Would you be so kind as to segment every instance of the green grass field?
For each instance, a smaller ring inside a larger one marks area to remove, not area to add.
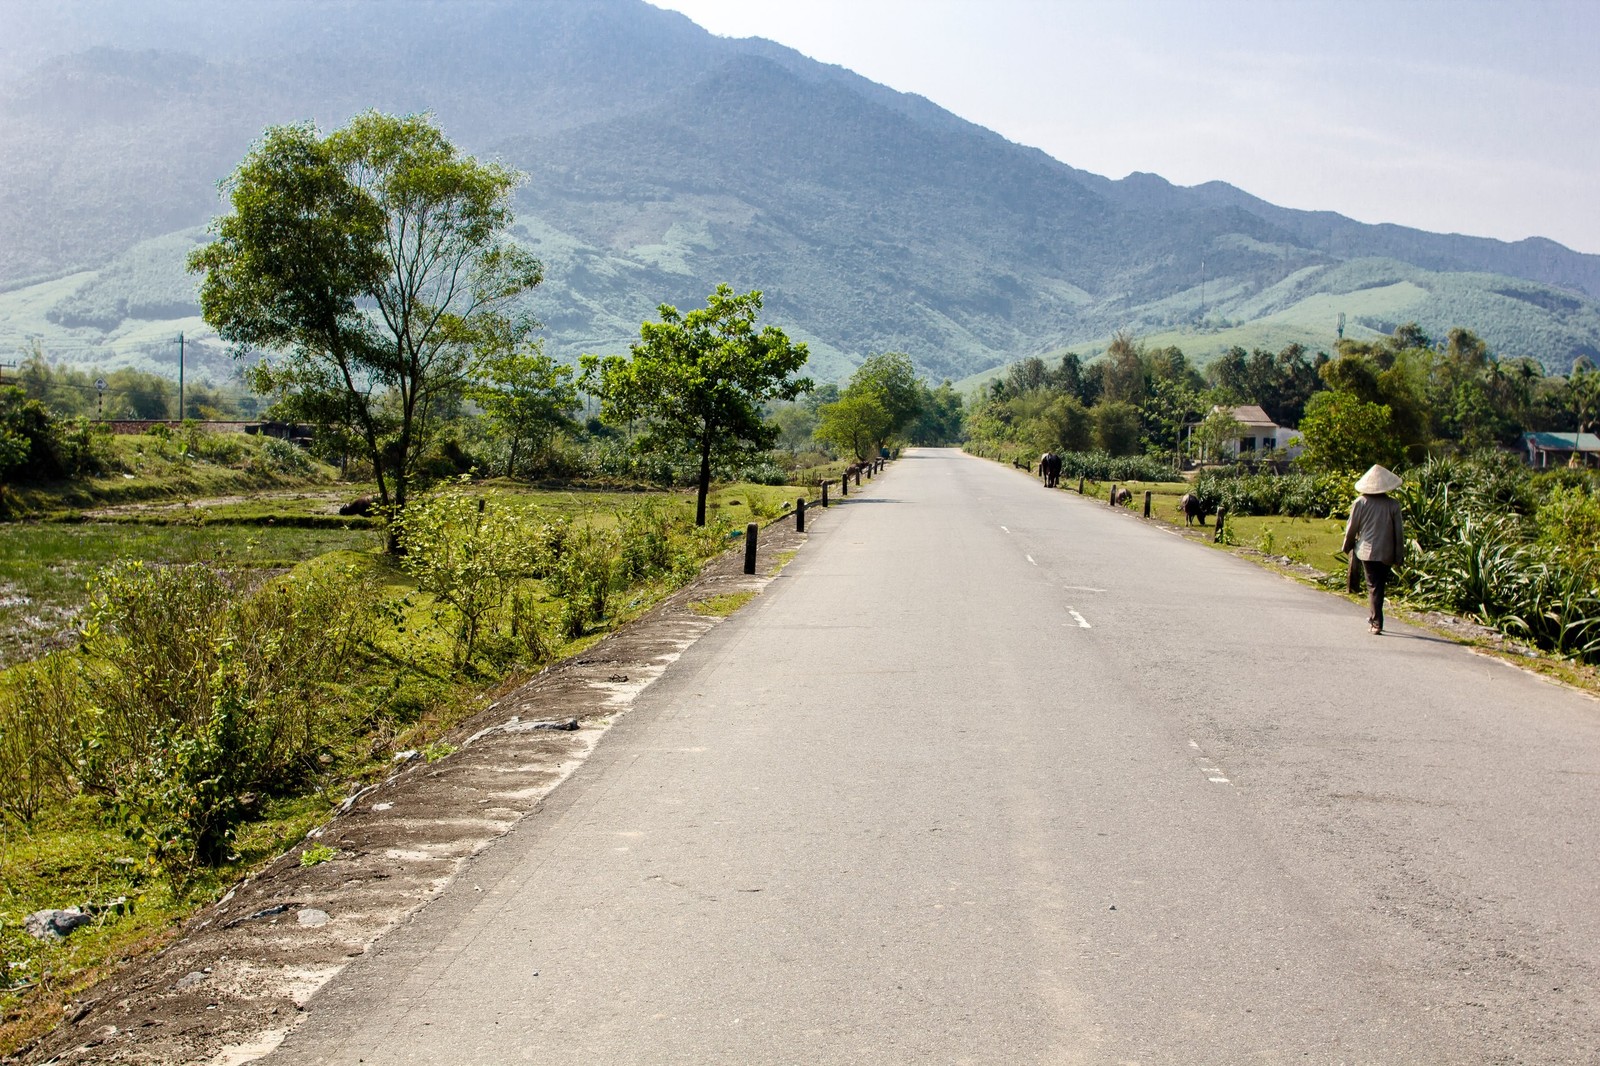
[[[1313,567],[1327,574],[1343,573],[1346,563],[1339,555],[1343,540],[1344,522],[1339,519],[1242,516],[1228,518],[1225,524],[1228,542],[1239,546],[1253,548],[1267,555],[1287,557],[1292,561]]]

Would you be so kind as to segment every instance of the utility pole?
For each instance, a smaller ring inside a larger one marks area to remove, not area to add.
[[[181,331],[178,338],[179,348],[180,376],[179,385],[178,421],[181,423],[184,419],[185,380],[184,363],[184,335]]]

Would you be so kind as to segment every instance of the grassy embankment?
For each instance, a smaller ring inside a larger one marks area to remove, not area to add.
[[[1297,518],[1281,516],[1231,516],[1225,521],[1227,545],[1255,549],[1268,556],[1286,557],[1293,562],[1313,567],[1325,574],[1343,574],[1346,562],[1337,555],[1342,546],[1343,522],[1338,519]],[[1131,491],[1133,498],[1126,508],[1142,514],[1144,492],[1152,492],[1152,518],[1182,526],[1186,521],[1178,500],[1191,488],[1187,482],[1151,482],[1131,481],[1114,483]],[[1085,479],[1083,496],[1106,502],[1113,483]],[[1076,493],[1078,483],[1064,480],[1061,488]],[[1208,516],[1206,529],[1214,529],[1215,516]]]
[[[0,822],[0,1055],[13,1050],[60,1018],[60,1006],[123,959],[158,946],[180,919],[301,838],[352,789],[385,773],[394,750],[438,750],[439,737],[484,705],[487,691],[513,683],[551,659],[573,654],[654,603],[724,541],[673,534],[673,565],[625,587],[605,588],[603,608],[573,633],[554,624],[561,606],[548,575],[518,580],[525,635],[511,634],[508,604],[492,612],[490,652],[461,663],[452,614],[411,575],[380,554],[376,523],[328,514],[337,501],[362,494],[363,487],[333,484],[326,469],[298,479],[275,476],[262,487],[247,470],[219,471],[214,463],[178,458],[175,481],[163,481],[158,471],[30,495],[35,511],[69,519],[0,525],[0,580],[6,584],[0,615],[0,653],[11,668],[0,674],[0,690],[13,693],[30,667],[14,665],[54,644],[56,659],[75,667],[74,632],[90,595],[90,580],[103,565],[131,559],[164,564],[198,563],[235,574],[244,589],[338,571],[351,575],[380,614],[349,672],[326,685],[331,726],[294,786],[264,792],[230,838],[224,860],[162,869],[106,797],[60,787],[25,821],[12,814]],[[672,530],[692,519],[693,495],[681,492],[542,491],[496,482],[468,489],[544,528],[613,530],[641,505],[665,506]],[[708,504],[725,531],[779,515],[806,491],[790,486],[735,485],[719,488]],[[22,918],[36,909],[107,903],[122,896],[130,902],[60,941],[38,941],[23,933]],[[108,504],[176,498],[189,506],[131,508],[88,522],[75,512]],[[15,727],[17,719],[0,716],[0,746]],[[544,623],[530,635],[529,616]],[[738,606],[718,601],[716,614]]]

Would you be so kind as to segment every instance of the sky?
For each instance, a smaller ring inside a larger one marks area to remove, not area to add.
[[[851,0],[651,0],[722,36],[767,38],[904,92],[914,93],[1016,142],[1038,148],[1072,166],[1114,178],[1144,170],[1183,186],[1222,180],[1281,207],[1337,211],[1360,221],[1513,240],[1542,235],[1582,252],[1600,253],[1600,0]]]

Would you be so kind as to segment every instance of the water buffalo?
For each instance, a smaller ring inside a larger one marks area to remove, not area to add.
[[[1133,493],[1124,487],[1118,487],[1113,490],[1111,501],[1113,505],[1120,506],[1124,506],[1131,503]]]
[[[374,502],[371,496],[363,496],[341,506],[338,513],[343,516],[366,516],[373,513]]]
[[[1058,485],[1062,466],[1062,457],[1051,451],[1048,451],[1041,456],[1039,463],[1039,473],[1043,480],[1046,487],[1053,488]]]
[[[1200,526],[1205,527],[1205,512],[1198,497],[1191,493],[1186,493],[1180,498],[1179,505],[1185,516],[1186,525],[1192,525],[1195,519],[1198,519]]]

